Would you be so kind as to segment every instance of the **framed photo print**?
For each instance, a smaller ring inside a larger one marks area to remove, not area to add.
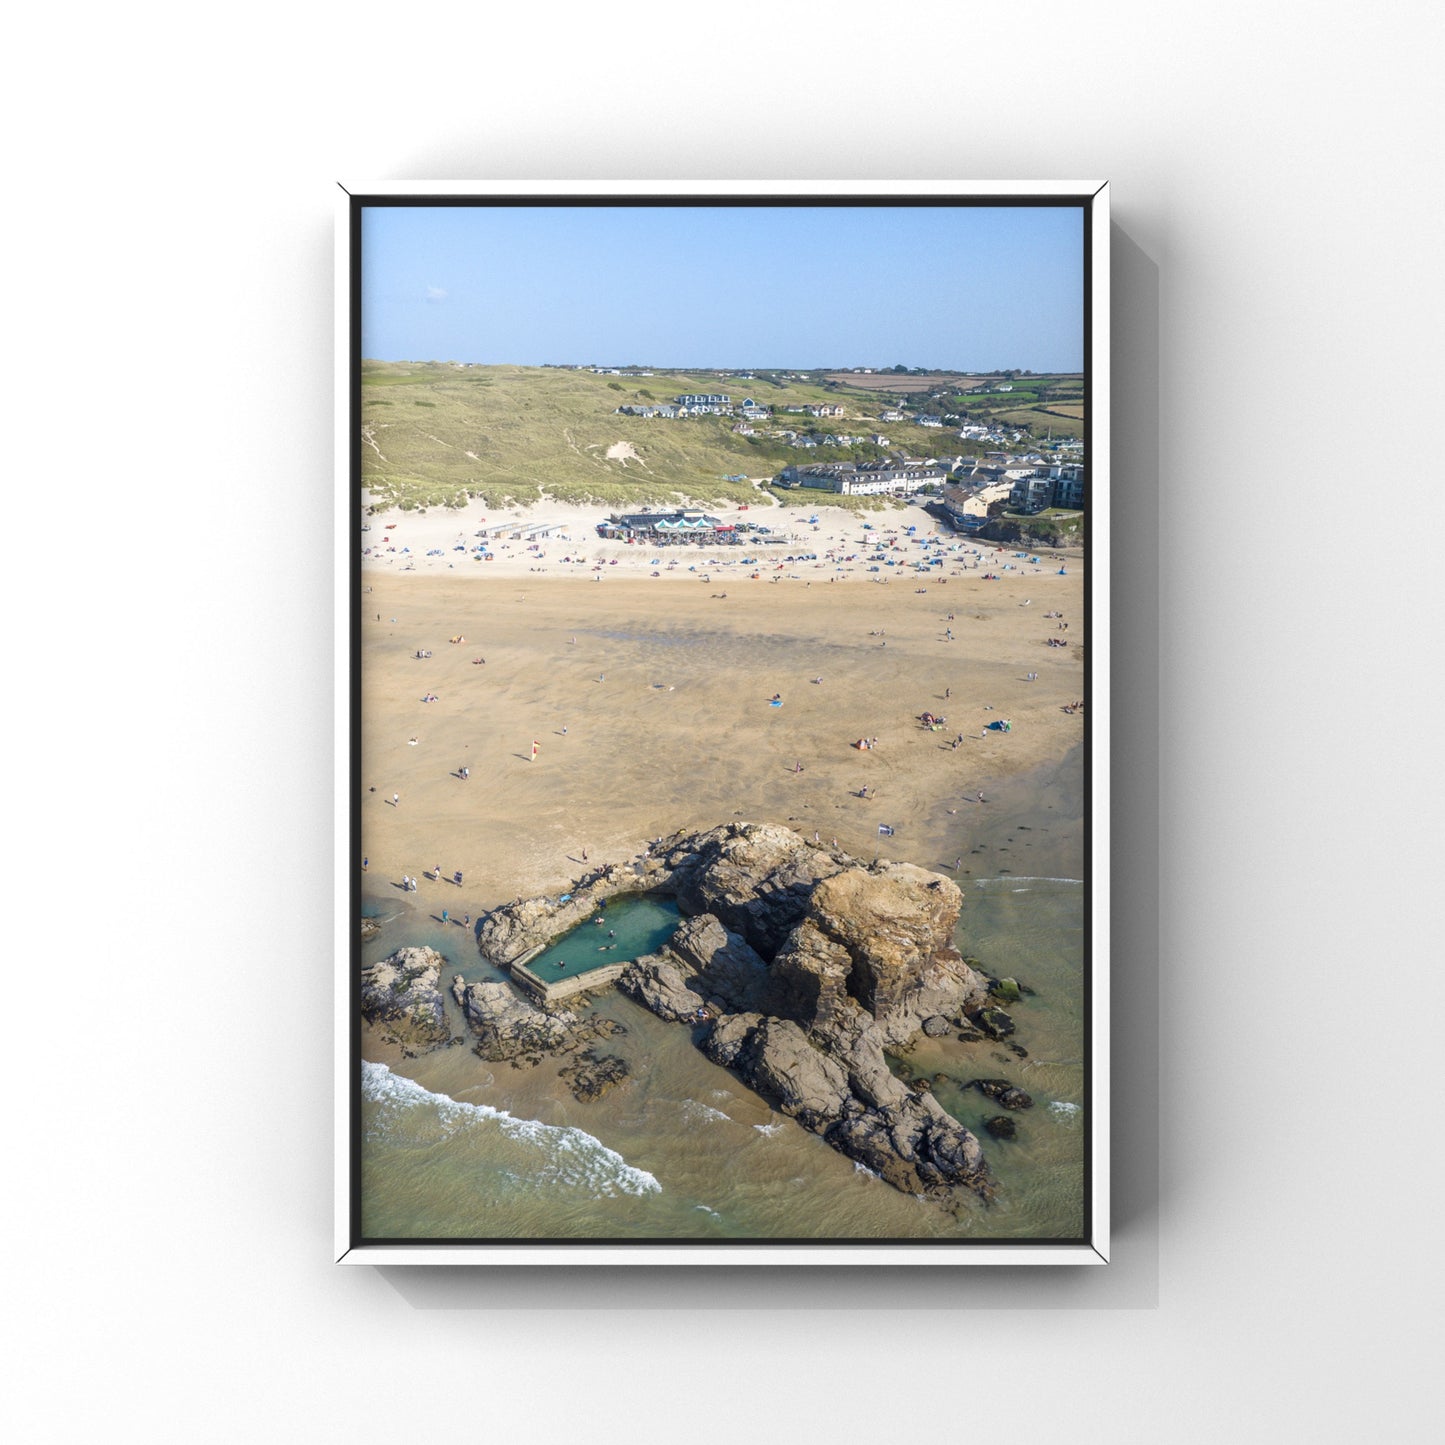
[[[337,1258],[353,1263],[1098,1264],[1108,1259],[1108,189],[1091,183],[425,183],[343,187],[337,231]]]

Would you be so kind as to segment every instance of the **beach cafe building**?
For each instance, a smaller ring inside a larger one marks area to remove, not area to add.
[[[741,542],[736,526],[700,511],[682,510],[664,513],[612,514],[597,526],[601,537],[658,546],[682,543],[721,544]]]

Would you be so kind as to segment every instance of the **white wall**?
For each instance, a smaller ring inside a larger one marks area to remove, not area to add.
[[[1438,488],[1372,516],[1359,486],[1427,463],[1440,413],[1439,11],[1419,0],[1383,7],[1262,3],[843,6],[611,7],[375,6],[330,12],[262,2],[235,10],[166,5],[28,10],[9,23],[3,518],[10,677],[9,1057],[9,1418],[23,1440],[597,1439],[1039,1438],[1096,1441],[1424,1440],[1436,1350],[1438,947]],[[1109,1271],[763,1276],[378,1273],[329,1263],[330,488],[331,214],[335,178],[1109,176],[1117,221],[1119,757],[1119,1229]]]

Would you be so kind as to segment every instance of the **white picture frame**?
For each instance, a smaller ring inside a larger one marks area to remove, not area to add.
[[[335,1260],[376,1265],[711,1265],[866,1266],[1099,1265],[1109,1260],[1109,501],[1109,189],[1101,181],[858,181],[852,182],[580,181],[346,183],[338,191],[336,233],[335,611],[336,801],[335,946]],[[361,214],[370,203],[504,205],[510,197],[522,203],[613,200],[661,206],[715,200],[720,207],[763,198],[777,205],[1029,204],[1078,204],[1084,217],[1086,467],[1088,480],[1086,735],[1086,952],[1084,1025],[1087,1053],[1085,1228],[1081,1236],[1058,1241],[963,1239],[949,1242],[844,1240],[810,1242],[650,1240],[620,1243],[545,1238],[477,1243],[436,1239],[375,1242],[360,1233],[357,1195],[360,1164],[357,991],[361,886],[358,870],[359,633],[360,577],[358,524],[360,311],[358,265]]]

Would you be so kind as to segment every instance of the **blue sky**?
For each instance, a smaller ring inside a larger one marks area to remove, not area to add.
[[[566,363],[725,368],[906,365],[963,370],[1081,371],[1083,364],[1083,211],[1077,207],[422,207],[366,207],[363,213],[362,353],[366,358],[524,364]]]

